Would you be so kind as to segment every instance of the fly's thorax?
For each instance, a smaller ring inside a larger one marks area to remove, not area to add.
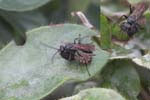
[[[129,16],[127,20],[128,23],[132,25],[132,24],[136,23],[136,17],[134,16]]]
[[[72,44],[66,44],[65,46],[61,45],[60,48],[60,53],[61,57],[69,61],[75,60],[74,59],[74,58],[76,50],[72,49]]]
[[[128,36],[132,36],[133,35],[137,32],[138,32],[138,24],[135,22],[131,24],[132,23],[127,22],[123,22],[121,25],[121,30],[128,34]]]

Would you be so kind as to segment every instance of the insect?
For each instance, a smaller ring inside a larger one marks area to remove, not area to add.
[[[50,48],[56,49],[57,51],[52,57],[52,63],[53,61],[53,60],[56,54],[59,53],[61,57],[68,61],[76,61],[80,63],[81,64],[82,64],[86,65],[86,68],[89,75],[90,77],[90,74],[88,70],[87,65],[90,64],[92,60],[92,57],[96,55],[93,54],[93,51],[95,51],[95,46],[91,44],[82,44],[81,42],[81,38],[79,34],[79,38],[75,38],[74,43],[65,43],[64,45],[60,45],[59,49],[57,48],[52,47],[48,45],[41,43],[44,45],[45,45]]]
[[[146,10],[148,9],[148,4],[147,6],[146,2],[142,2],[138,4],[137,5],[135,8],[132,8],[130,4],[130,13],[129,16],[123,15],[126,19],[126,22],[123,22],[120,27],[121,27],[121,30],[127,33],[129,37],[130,36],[131,37],[132,36],[137,32],[139,31],[140,25],[139,26],[138,21]]]

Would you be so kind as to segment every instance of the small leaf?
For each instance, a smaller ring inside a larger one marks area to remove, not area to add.
[[[86,89],[71,97],[69,97],[61,99],[59,100],[127,100],[120,95],[120,94],[115,91],[110,89],[100,88],[92,88],[90,89]]]
[[[41,42],[54,47],[59,48],[61,44],[62,45],[67,42],[73,42],[75,38],[77,38],[80,33],[82,37],[87,36],[91,36],[97,34],[96,32],[85,27],[79,25],[69,24],[59,24],[61,25],[46,26],[31,30],[31,31],[27,32],[27,40],[25,45],[23,46],[17,46],[12,42],[3,49],[1,50],[0,55],[0,86],[2,87],[0,91],[4,95],[0,96],[0,100],[11,100],[11,98],[17,98],[13,100],[37,100],[42,98],[50,94],[57,88],[65,82],[70,79],[78,80],[87,80],[89,77],[85,66],[84,65],[80,65],[77,63],[70,62],[70,63],[62,58],[58,53],[55,58],[53,64],[51,60],[51,59],[56,50],[49,48],[44,45],[41,44]],[[92,62],[88,67],[89,71],[92,77],[94,75],[101,70],[106,63],[109,58],[109,54],[106,52],[102,50],[96,45],[96,51],[93,53],[97,56],[94,56]],[[82,42],[91,43],[91,41],[89,38],[85,38]]]

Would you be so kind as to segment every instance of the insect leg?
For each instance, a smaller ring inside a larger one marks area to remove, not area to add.
[[[89,76],[91,76],[90,72],[89,72],[87,64],[85,64],[85,66]]]
[[[59,51],[60,50],[56,51],[53,55],[51,59],[51,60],[53,64],[54,58]]]
[[[82,55],[78,52],[80,51],[76,51],[76,54],[77,52],[78,56],[80,56]]]
[[[80,35],[79,33],[78,44],[81,44],[81,41],[86,38],[90,38],[92,36],[86,35],[88,36],[81,37],[81,33]]]
[[[128,16],[126,15],[121,15],[118,19],[113,25],[114,25],[121,22],[123,20],[125,19],[123,18],[128,19]]]
[[[122,18],[123,16],[126,20],[128,17],[127,15],[122,15]]]
[[[74,43],[75,45],[77,40],[78,40],[78,44],[82,43],[81,42],[81,34],[79,34],[79,37],[74,39]]]
[[[87,64],[86,58],[80,59],[82,58],[79,59],[78,59],[80,63],[81,65],[81,63],[85,65],[87,71],[89,76],[91,76],[91,75],[88,69]],[[82,55],[77,51],[78,56],[81,56],[82,57]],[[82,70],[82,69],[81,68],[81,70]]]
[[[83,65],[84,63],[85,65],[85,67],[87,71],[89,76],[91,76],[90,72],[89,72],[87,64],[89,62],[85,59],[87,58],[83,58],[82,63],[84,61]],[[79,55],[81,56],[80,53]]]
[[[67,60],[71,61],[72,56],[70,52],[69,57],[69,59]]]
[[[74,40],[74,44],[76,44],[76,40],[78,40],[78,38],[75,38]]]
[[[81,34],[79,34],[78,43],[79,44],[81,44]]]
[[[56,50],[60,50],[59,49],[48,45],[42,42],[40,42],[40,44],[45,46],[46,47],[51,48]]]
[[[129,7],[130,9],[130,13],[128,14],[132,14],[135,8],[133,7],[132,6],[130,3]]]

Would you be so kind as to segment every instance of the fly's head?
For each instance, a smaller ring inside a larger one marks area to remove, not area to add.
[[[127,18],[127,22],[132,25],[133,24],[137,23],[136,22],[135,16],[130,16]]]

